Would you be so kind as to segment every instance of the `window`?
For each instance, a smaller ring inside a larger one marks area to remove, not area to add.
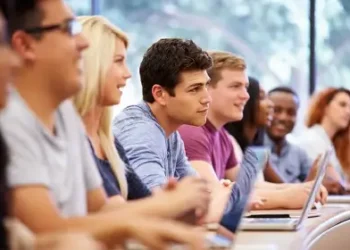
[[[76,15],[87,15],[91,14],[91,1],[89,0],[81,1],[83,0],[66,0],[66,3],[72,8]]]
[[[316,31],[317,38],[316,42],[317,64],[317,88],[321,89],[327,86],[344,87],[350,88],[350,34],[349,30],[350,24],[350,2],[347,0],[318,0],[316,7],[317,28]]]
[[[227,50],[244,56],[248,64],[250,74],[258,78],[266,90],[278,85],[291,85],[301,96],[301,100],[306,100],[308,96],[308,41],[309,37],[308,26],[308,1],[260,0],[204,0],[200,1],[182,0],[130,0],[126,1],[104,0],[101,4],[102,14],[129,34],[131,42],[128,58],[130,68],[134,74],[124,93],[121,107],[141,99],[141,90],[138,73],[138,68],[143,54],[150,45],[161,37],[180,37],[192,39],[204,49]]]

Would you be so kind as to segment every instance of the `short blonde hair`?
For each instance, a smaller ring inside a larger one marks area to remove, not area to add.
[[[121,39],[127,48],[129,42],[125,33],[115,26],[102,16],[81,16],[77,19],[83,26],[83,32],[90,44],[89,48],[83,52],[84,74],[84,85],[81,91],[74,97],[74,103],[79,114],[83,117],[90,111],[97,106],[99,101],[109,68],[112,63],[116,45],[116,38]],[[114,144],[114,137],[111,130],[113,112],[111,107],[104,107],[98,131],[98,135],[103,149],[114,173],[115,174],[123,197],[127,198],[128,189],[125,174],[124,165],[119,156]]]
[[[245,60],[241,57],[232,53],[223,51],[208,51],[208,54],[211,56],[213,63],[212,67],[208,70],[208,74],[211,79],[209,84],[214,87],[221,78],[221,70],[226,68],[229,69],[243,71],[247,68]]]

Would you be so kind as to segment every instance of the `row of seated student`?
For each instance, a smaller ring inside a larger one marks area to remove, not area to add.
[[[101,105],[105,105],[102,95],[112,92],[113,101],[118,101],[120,94],[116,84],[125,84],[125,45],[119,39],[115,32],[101,19],[95,28],[93,17],[87,24],[98,30],[108,38],[99,44],[99,53],[108,48],[94,78],[82,82],[83,70],[81,60],[83,53],[89,46],[89,41],[82,33],[81,24],[62,0],[48,0],[46,1],[1,1],[1,11],[7,20],[7,25],[1,18],[1,98],[3,110],[0,126],[8,148],[8,155],[5,150],[5,142],[2,143],[2,183],[1,221],[2,226],[1,249],[22,249],[23,244],[36,244],[37,249],[54,249],[53,243],[61,249],[101,249],[99,244],[90,242],[98,241],[107,247],[123,244],[127,238],[134,238],[153,249],[164,249],[169,242],[177,242],[192,245],[196,250],[203,247],[205,233],[174,219],[180,220],[194,217],[199,220],[206,215],[210,196],[206,182],[197,177],[189,177],[178,183],[174,180],[169,180],[154,196],[123,205],[120,197],[108,199],[102,185],[102,179],[94,161],[83,124],[70,99],[78,93],[87,81],[96,81],[89,86],[93,92],[88,100],[93,108],[90,112],[97,115],[100,109],[101,119],[108,115]],[[111,151],[103,151],[107,155],[116,158],[109,160],[114,167],[122,168],[114,147],[108,148],[113,141],[110,134],[98,128],[95,132],[102,136],[102,144]],[[86,233],[88,236],[76,237],[77,243],[59,234],[67,231]],[[102,81],[107,88],[104,94],[98,95]],[[11,80],[9,99],[5,108],[6,95]],[[14,53],[10,49],[4,37],[8,36]],[[30,231],[38,235],[37,241],[30,236]],[[92,146],[97,145],[93,138],[89,138]],[[18,221],[7,220],[9,214]],[[124,185],[123,194],[127,198],[127,189]],[[94,63],[101,56],[95,54]],[[24,237],[20,232],[29,233]],[[29,240],[25,243],[20,243],[25,239]],[[4,237],[10,230],[9,237]],[[26,230],[22,224],[31,230]],[[124,174],[119,170],[118,174]]]
[[[327,176],[323,182],[330,194],[342,194],[346,193],[347,187],[347,160],[349,156],[345,152],[349,152],[349,136],[350,118],[350,91],[344,88],[327,88],[317,93],[312,97],[307,115],[306,122],[307,130],[301,132],[294,141],[290,142],[287,139],[287,135],[292,132],[296,121],[299,104],[299,98],[295,91],[290,88],[285,86],[277,87],[269,91],[268,98],[262,98],[266,95],[261,88],[260,91],[261,95],[258,94],[258,90],[253,90],[254,86],[259,86],[259,82],[255,78],[250,78],[250,84],[248,91],[251,97],[245,108],[243,123],[238,122],[225,125],[227,131],[234,137],[234,145],[239,158],[241,158],[241,150],[246,148],[250,144],[267,146],[271,151],[271,155],[269,163],[273,167],[272,171],[268,171],[269,165],[265,170],[265,178],[271,182],[282,183],[286,182],[290,183],[301,182],[310,179],[310,175],[314,176],[316,169],[313,169],[313,163],[319,155],[327,149],[331,149],[333,152],[329,168],[327,168]],[[255,110],[256,104],[250,105],[248,104],[255,99],[261,98],[259,108],[261,109]],[[254,120],[249,118],[249,114],[258,114],[255,122],[249,122]],[[251,126],[255,128],[250,133],[243,128]]]
[[[231,237],[236,225],[232,225],[230,216],[236,208],[239,189],[234,184],[238,168],[252,168],[257,162],[255,155],[246,148],[252,141],[259,126],[268,125],[272,105],[258,84],[249,83],[244,59],[228,52],[205,52],[191,40],[175,39],[162,39],[152,45],[145,54],[140,66],[143,102],[127,107],[112,121],[112,106],[120,102],[122,90],[131,74],[126,64],[126,52],[129,42],[125,33],[104,18],[95,16],[74,18],[73,14],[61,0],[29,1],[24,5],[11,1],[12,5],[1,8],[8,21],[9,41],[22,65],[15,65],[8,49],[3,57],[4,73],[6,68],[16,66],[8,103],[1,117],[1,127],[8,146],[10,161],[3,163],[3,172],[7,164],[7,174],[3,176],[9,187],[10,213],[36,234],[47,238],[59,236],[46,234],[69,230],[84,232],[108,246],[124,243],[127,238],[135,238],[151,248],[162,249],[168,242],[180,242],[199,248],[203,246],[204,234],[185,222],[200,225],[210,222],[220,222],[219,232]],[[301,183],[270,183],[263,180],[256,185],[256,191],[251,203],[252,209],[287,208],[301,208],[307,198],[317,168],[311,166]],[[229,124],[236,125],[246,137],[247,145],[241,145],[242,156],[238,156],[239,150],[234,150],[234,141],[225,130]],[[327,191],[322,186],[317,199],[325,203]],[[276,168],[269,166],[265,170],[277,178]],[[284,198],[297,192],[302,194],[297,200]],[[9,79],[4,79],[1,83],[4,90]],[[258,111],[266,108],[266,116]],[[7,215],[5,209],[2,218]]]
[[[299,98],[295,91],[285,86],[277,87],[269,91],[267,97],[261,87],[259,91],[259,83],[255,78],[250,78],[250,85],[248,89],[250,98],[245,107],[243,120],[239,122],[234,122],[224,125],[228,133],[233,136],[236,155],[237,158],[242,158],[242,151],[249,145],[264,145],[271,149],[270,163],[265,169],[265,178],[271,182],[282,183],[293,183],[306,181],[315,175],[314,163],[318,156],[329,147],[333,152],[329,168],[327,168],[327,176],[323,183],[330,194],[345,194],[347,189],[346,178],[347,154],[343,153],[349,151],[348,145],[349,137],[344,135],[349,135],[350,117],[350,91],[343,88],[327,88],[317,93],[312,97],[307,116],[307,124],[308,129],[297,136],[292,143],[287,140],[287,135],[291,133],[295,125],[299,104]],[[329,129],[334,135],[335,140],[327,135]],[[320,131],[321,136],[315,134],[314,130]],[[255,100],[259,100],[259,105],[255,105]],[[246,130],[247,126],[253,129]],[[256,114],[254,119],[251,114]]]

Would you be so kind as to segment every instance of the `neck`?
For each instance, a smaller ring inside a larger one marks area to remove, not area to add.
[[[98,136],[98,130],[100,126],[100,124],[102,113],[102,109],[101,107],[97,107],[93,109],[92,109],[89,111],[82,117],[84,125],[85,125],[86,132],[90,140],[95,137]]]
[[[249,125],[247,124],[244,128],[244,133],[246,136],[249,142],[250,145],[253,141],[258,129],[256,126]]]
[[[147,103],[147,104],[150,108],[153,115],[156,119],[157,121],[163,129],[164,130],[167,137],[178,129],[182,124],[180,124],[175,121],[168,116],[165,111],[163,107],[154,102],[155,103]]]
[[[284,144],[286,140],[286,137],[280,138],[275,138],[269,137],[271,136],[267,133],[268,136],[273,143],[274,145],[275,150],[278,155],[280,154]]]
[[[336,133],[338,129],[328,120],[327,119],[323,119],[321,122],[321,125],[325,130],[330,139],[332,140]]]
[[[14,79],[13,84],[16,90],[20,95],[23,99],[28,107],[45,126],[53,133],[54,131],[54,122],[55,124],[54,115],[56,110],[62,101],[63,100],[58,100],[57,96],[53,96],[44,86],[48,85],[46,80],[39,74],[35,74],[28,71],[22,70]]]
[[[216,115],[214,111],[213,111],[209,108],[208,114],[207,118],[217,130],[221,128],[227,123],[230,122],[220,118],[220,116]]]

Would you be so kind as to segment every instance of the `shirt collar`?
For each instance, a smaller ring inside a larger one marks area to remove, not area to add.
[[[265,133],[264,138],[264,144],[270,148],[272,153],[276,153],[276,146],[275,142],[272,141],[270,137],[269,137],[267,133]],[[287,149],[289,145],[288,141],[287,141],[285,137],[283,144],[282,145],[281,155],[284,154],[285,150],[287,150]]]

